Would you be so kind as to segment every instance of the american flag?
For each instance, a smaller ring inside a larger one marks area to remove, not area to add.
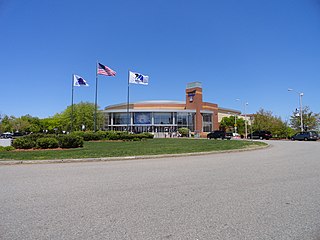
[[[98,63],[98,68],[97,73],[101,75],[111,76],[115,76],[116,74],[116,72],[110,68],[100,63]]]

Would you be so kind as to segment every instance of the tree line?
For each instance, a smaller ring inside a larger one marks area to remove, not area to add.
[[[63,112],[55,114],[54,116],[42,119],[28,115],[18,117],[3,115],[5,116],[0,116],[0,133],[6,132],[35,133],[53,133],[70,132],[72,127],[72,131],[94,130],[94,114],[95,106],[93,103],[85,102],[81,102],[72,106],[68,106]],[[267,130],[272,132],[273,136],[280,138],[286,138],[291,136],[300,130],[301,123],[299,114],[297,112],[293,112],[289,120],[284,121],[279,117],[275,116],[271,111],[261,109],[253,115],[253,120],[251,125],[248,125],[248,132],[259,130]],[[302,109],[303,123],[304,130],[320,130],[320,114],[312,112],[308,106],[307,106]],[[237,116],[232,116],[228,117],[224,117],[220,123],[220,128],[225,130],[234,132],[236,122],[237,133],[244,135],[245,131],[245,120]],[[102,111],[97,111],[97,129],[103,129],[104,117]],[[73,116],[73,124],[71,124],[72,114]]]
[[[89,130],[93,130],[94,126],[94,114],[95,106],[93,103],[85,102],[81,102],[77,104],[74,104],[72,110],[72,106],[68,106],[62,113],[58,113],[51,117],[41,119],[30,115],[25,115],[20,117],[10,116],[5,115],[0,117],[0,132],[9,132],[16,133],[14,132],[27,133],[52,133],[71,132],[71,125],[73,131]],[[102,111],[97,111],[97,128],[100,129],[103,127],[104,119]],[[70,123],[73,114],[73,124]]]
[[[299,114],[295,110],[291,115],[289,120],[283,120],[279,117],[274,115],[271,111],[261,109],[253,115],[252,124],[248,126],[248,134],[252,131],[263,130],[270,131],[275,138],[286,138],[291,136],[300,131],[301,125],[301,119]],[[304,131],[314,130],[319,132],[320,128],[320,113],[316,113],[312,112],[308,106],[307,106],[302,109],[303,127]],[[230,116],[231,117],[225,117],[221,120],[220,124],[220,128],[225,130],[234,132],[235,128],[235,120],[237,122],[237,132],[243,136],[245,132],[245,120],[236,116]]]

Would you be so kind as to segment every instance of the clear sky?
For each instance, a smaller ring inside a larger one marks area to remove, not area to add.
[[[320,112],[320,0],[133,0],[27,0],[0,0],[0,114],[13,115],[17,117],[28,114],[42,118],[61,112],[71,103],[72,74],[77,74],[85,78],[91,87],[76,88],[74,94],[75,103],[82,101],[94,102],[96,60],[108,66],[117,72],[116,77],[99,76],[98,95],[98,105],[103,108],[109,105],[126,102],[128,70],[139,72],[150,76],[149,85],[130,85],[130,101],[157,100],[185,100],[185,87],[188,82],[202,81],[204,101],[216,103],[221,107],[243,110],[244,102],[248,102],[247,113],[254,113],[261,108],[272,111],[276,115],[288,119],[294,109],[299,107],[299,93],[286,91],[289,87],[299,92],[304,92],[303,105],[308,105],[313,112]]]

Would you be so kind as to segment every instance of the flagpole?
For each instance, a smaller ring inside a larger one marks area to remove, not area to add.
[[[98,84],[98,75],[97,71],[98,61],[96,63],[96,82],[95,97],[95,105],[94,120],[94,132],[96,132],[97,124],[97,100]]]
[[[74,131],[73,130],[73,124],[74,118],[73,120],[74,116],[73,118],[74,104],[74,81],[73,79],[74,75],[72,75],[72,94],[71,109],[71,127],[70,132]]]
[[[131,119],[130,120],[129,109],[129,84],[130,72],[128,69],[128,80],[127,95],[127,132],[129,132],[129,122]]]

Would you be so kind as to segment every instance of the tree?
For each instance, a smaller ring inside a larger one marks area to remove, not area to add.
[[[235,122],[237,125],[237,133],[242,134],[244,134],[245,130],[245,123],[244,119],[237,117],[236,122],[235,120],[235,116],[232,116],[228,117],[223,117],[221,121],[220,122],[220,129],[222,129],[226,131],[230,131],[234,132],[235,128]]]
[[[306,106],[302,109],[303,127],[303,128],[305,131],[310,130],[317,130],[319,129],[320,121],[320,114],[318,113],[313,113],[308,106]],[[297,131],[300,131],[301,129],[301,119],[299,113],[295,112],[294,111],[290,118],[290,123],[291,127]]]
[[[4,115],[1,121],[1,132],[11,132],[13,131],[12,120],[14,117],[12,116],[10,117],[6,115]]]
[[[289,132],[290,130],[287,123],[282,121],[280,117],[274,116],[272,112],[271,111],[267,111],[263,109],[261,109],[256,113],[254,115],[254,120],[252,125],[253,131],[262,130],[270,131],[274,137],[283,138],[285,138],[289,136]]]
[[[73,131],[90,130],[94,130],[94,114],[95,106],[93,103],[85,102],[81,102],[73,105]],[[45,130],[48,130],[48,132],[52,132],[71,131],[72,106],[68,106],[62,113],[55,114],[53,117],[44,119],[42,120],[42,124]],[[97,111],[97,129],[102,129],[104,121],[103,113],[101,111]]]

